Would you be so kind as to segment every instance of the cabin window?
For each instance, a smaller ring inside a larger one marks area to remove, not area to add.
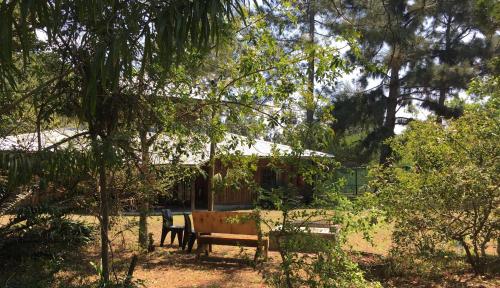
[[[261,178],[261,187],[267,190],[271,190],[272,189],[277,188],[282,185],[281,180],[280,182],[281,177],[281,173],[272,168],[268,167],[264,167],[262,171]]]
[[[186,181],[182,181],[177,184],[177,199],[182,200],[190,200],[191,198],[191,190],[195,188],[194,186],[194,182],[189,180],[184,180]]]

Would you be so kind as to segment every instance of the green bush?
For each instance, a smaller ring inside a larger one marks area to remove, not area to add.
[[[394,164],[386,167],[376,167],[371,170],[373,180],[371,184],[379,193],[384,207],[395,224],[395,231],[393,236],[395,243],[395,252],[427,257],[443,252],[450,243],[457,243],[463,248],[467,260],[476,273],[480,273],[485,263],[487,246],[500,235],[500,148],[500,108],[498,97],[492,96],[485,105],[471,105],[461,118],[449,121],[444,127],[432,120],[421,122],[413,122],[403,134],[389,142],[394,153]]]
[[[80,247],[92,241],[94,227],[87,223],[74,220],[64,215],[63,211],[55,207],[40,205],[42,206],[24,207],[20,208],[7,224],[2,226],[0,230],[2,237],[0,244],[0,253],[6,253],[15,257],[24,255],[35,254],[42,254],[50,256],[55,253]],[[12,248],[17,246],[19,249]]]
[[[375,222],[371,221],[376,213],[371,213],[366,210],[369,194],[355,202],[350,200],[338,191],[338,182],[326,181],[322,183],[317,178],[315,200],[309,205],[302,203],[298,193],[294,187],[284,186],[273,190],[274,198],[268,199],[283,214],[277,219],[261,219],[261,223],[271,229],[270,236],[275,242],[276,248],[280,255],[280,263],[277,268],[271,271],[262,271],[265,279],[273,287],[338,287],[380,287],[379,283],[365,279],[365,273],[353,260],[349,252],[345,250],[346,238],[349,233],[354,231],[367,232]],[[312,227],[330,227],[331,234],[321,235],[313,232]]]

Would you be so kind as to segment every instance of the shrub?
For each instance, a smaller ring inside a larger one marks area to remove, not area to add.
[[[62,210],[49,206],[42,205],[40,206],[18,208],[16,215],[9,220],[6,225],[0,227],[2,238],[0,242],[0,252],[13,252],[14,256],[20,253],[11,247],[20,246],[26,255],[32,253],[36,254],[42,252],[46,254],[62,249],[69,250],[85,245],[91,241],[94,228],[88,224],[80,221],[73,220],[64,215]]]
[[[500,163],[499,159],[500,127],[500,107],[497,97],[491,97],[487,104],[469,106],[462,118],[449,121],[444,127],[431,120],[423,122],[413,122],[403,134],[390,141],[396,164],[385,167],[376,167],[371,170],[373,178],[372,186],[379,192],[385,208],[395,223],[394,239],[396,250],[426,256],[442,251],[449,242],[459,243],[464,249],[468,263],[472,266],[476,273],[480,273],[485,260],[486,248],[492,240],[500,236]]]
[[[277,268],[272,271],[264,270],[263,274],[268,283],[273,287],[380,287],[379,283],[366,280],[364,271],[354,262],[349,252],[345,250],[346,238],[349,233],[355,231],[368,233],[371,226],[375,223],[376,213],[367,210],[371,202],[369,194],[357,201],[351,201],[339,192],[339,183],[330,179],[323,181],[317,177],[316,181],[314,201],[309,204],[304,204],[296,188],[288,185],[275,189],[270,193],[266,193],[266,196],[273,195],[264,199],[276,206],[281,213],[279,218],[262,218],[261,223],[271,229],[270,235],[276,243],[276,248],[280,255],[280,262]],[[323,235],[314,233],[311,227],[317,227],[330,227],[331,234]]]

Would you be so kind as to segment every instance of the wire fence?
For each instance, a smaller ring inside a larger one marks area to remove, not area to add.
[[[368,171],[367,167],[358,167],[348,168],[345,167],[337,169],[336,174],[339,179],[343,178],[345,180],[345,184],[342,189],[342,192],[348,196],[355,197],[360,195],[368,191]]]

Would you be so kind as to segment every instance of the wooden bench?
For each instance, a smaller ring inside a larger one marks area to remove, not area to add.
[[[266,237],[259,237],[259,230],[255,221],[252,217],[252,213],[238,212],[193,211],[192,215],[193,221],[197,236],[197,259],[203,251],[208,256],[211,245],[226,245],[235,246],[256,247],[255,261],[260,254],[264,251],[264,256],[267,260],[267,253],[269,245],[269,239]]]

